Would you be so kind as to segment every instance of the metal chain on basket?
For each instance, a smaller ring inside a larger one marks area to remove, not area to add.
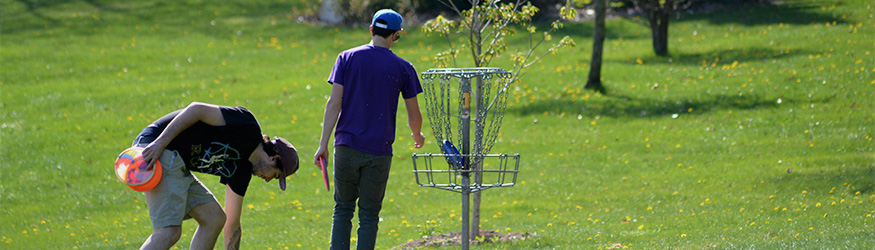
[[[481,117],[485,117],[481,131],[485,131],[485,137],[483,137],[483,142],[484,142],[481,154],[487,154],[494,145],[499,134],[499,130],[502,124],[505,108],[506,110],[508,94],[506,81],[510,78],[511,73],[501,73],[494,75],[498,77],[493,79],[492,84],[483,83],[491,87],[488,89],[484,87],[485,96],[491,96],[491,92],[490,90],[493,85],[498,87],[494,97],[485,100],[484,106],[487,106],[480,111],[483,113],[478,115]]]
[[[444,127],[444,120],[449,118],[441,115],[444,102],[444,92],[442,88],[442,77],[432,74],[422,74],[421,77],[424,83],[424,95],[426,111],[430,121],[430,127],[432,128],[432,132],[436,139],[442,141],[444,137],[443,129]],[[435,78],[438,78],[437,87],[436,89]]]
[[[452,77],[449,75],[440,75],[440,89],[441,103],[440,110],[437,111],[442,119],[439,129],[444,130],[445,137],[441,138],[438,138],[438,145],[442,152],[445,152],[442,141],[445,140],[453,141],[453,134],[451,128],[451,118],[454,116],[451,112],[451,98],[452,100],[451,83]]]
[[[472,140],[474,147],[471,154],[485,155],[490,151],[498,137],[498,132],[502,123],[508,95],[507,82],[512,76],[510,72],[495,68],[476,68],[474,69],[433,69],[422,74],[420,79],[424,80],[425,104],[433,134],[438,141],[438,145],[443,153],[445,150],[442,141],[447,140],[456,145],[461,145],[461,138],[453,138],[452,118],[456,119],[456,133],[461,137],[463,127],[460,110],[464,103],[464,93],[460,86],[462,81],[468,81],[472,86],[472,93],[479,98],[480,108],[472,107],[471,113],[473,125],[476,127],[474,136],[480,140]],[[480,157],[474,157],[471,162],[476,165],[481,161]],[[479,90],[475,89],[478,80],[482,81]],[[453,85],[453,79],[459,81],[458,85]],[[494,88],[498,88],[494,96],[491,95]],[[453,86],[458,91],[452,91]]]
[[[503,120],[503,113],[506,107],[507,95],[505,80],[510,77],[510,73],[498,72],[492,72],[481,76],[482,82],[481,93],[478,95],[483,99],[479,102],[484,106],[478,110],[476,124],[481,129],[476,129],[477,133],[476,138],[480,138],[478,144],[477,151],[473,154],[484,155],[488,154],[497,139],[499,130]],[[479,167],[484,157],[473,157],[473,164]],[[499,89],[494,97],[492,95],[493,86]]]

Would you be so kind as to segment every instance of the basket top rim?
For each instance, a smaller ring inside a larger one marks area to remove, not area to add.
[[[443,75],[447,74],[452,75],[457,75],[461,74],[468,75],[475,75],[498,74],[509,74],[512,72],[499,68],[479,67],[481,68],[440,68],[430,69],[420,74],[425,75]]]

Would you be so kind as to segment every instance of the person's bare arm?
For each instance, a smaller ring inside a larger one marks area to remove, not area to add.
[[[240,248],[240,243],[242,235],[241,218],[241,212],[243,204],[243,197],[235,193],[230,187],[226,185],[225,196],[225,205],[224,209],[226,216],[226,221],[223,228],[224,234],[224,245],[226,250],[236,250]]]
[[[343,101],[343,85],[335,83],[332,86],[332,90],[326,105],[324,113],[322,133],[321,136],[318,149],[314,156],[314,163],[317,167],[319,164],[319,157],[328,160],[328,145],[332,134],[338,121]]]
[[[408,124],[411,130],[415,148],[421,148],[424,144],[424,137],[421,132],[422,120],[423,119],[419,107],[417,98],[415,97],[409,98],[404,100],[407,112],[408,118]]]
[[[159,136],[154,141],[144,148],[143,155],[145,161],[150,163],[148,169],[152,169],[155,164],[160,157],[163,151],[171,141],[183,131],[199,121],[210,125],[217,126],[225,125],[224,117],[218,105],[195,102],[193,102],[184,109],[173,119]]]

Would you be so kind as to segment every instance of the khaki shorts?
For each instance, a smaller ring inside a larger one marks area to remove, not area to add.
[[[183,220],[192,218],[188,214],[195,206],[206,203],[218,203],[213,194],[194,176],[185,168],[184,160],[181,159],[177,151],[165,150],[159,160],[162,166],[162,177],[159,183],[152,190],[144,192],[153,228],[156,229],[171,226],[181,226]],[[145,146],[149,144],[141,144],[141,146]]]

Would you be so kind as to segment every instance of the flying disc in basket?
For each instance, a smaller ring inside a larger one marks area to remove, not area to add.
[[[155,167],[151,170],[147,170],[148,163],[143,160],[142,154],[143,148],[137,147],[132,147],[123,151],[118,157],[115,163],[115,171],[117,178],[135,191],[144,192],[153,189],[160,181],[162,174],[162,168],[160,162],[156,162]]]
[[[443,140],[443,145],[444,153],[449,156],[446,156],[448,163],[449,163],[456,168],[460,168],[463,167],[462,157],[458,149],[448,140]]]
[[[328,179],[327,168],[326,169],[327,162],[325,158],[319,157],[319,165],[322,175],[325,186],[327,191],[330,191],[330,188]]]

